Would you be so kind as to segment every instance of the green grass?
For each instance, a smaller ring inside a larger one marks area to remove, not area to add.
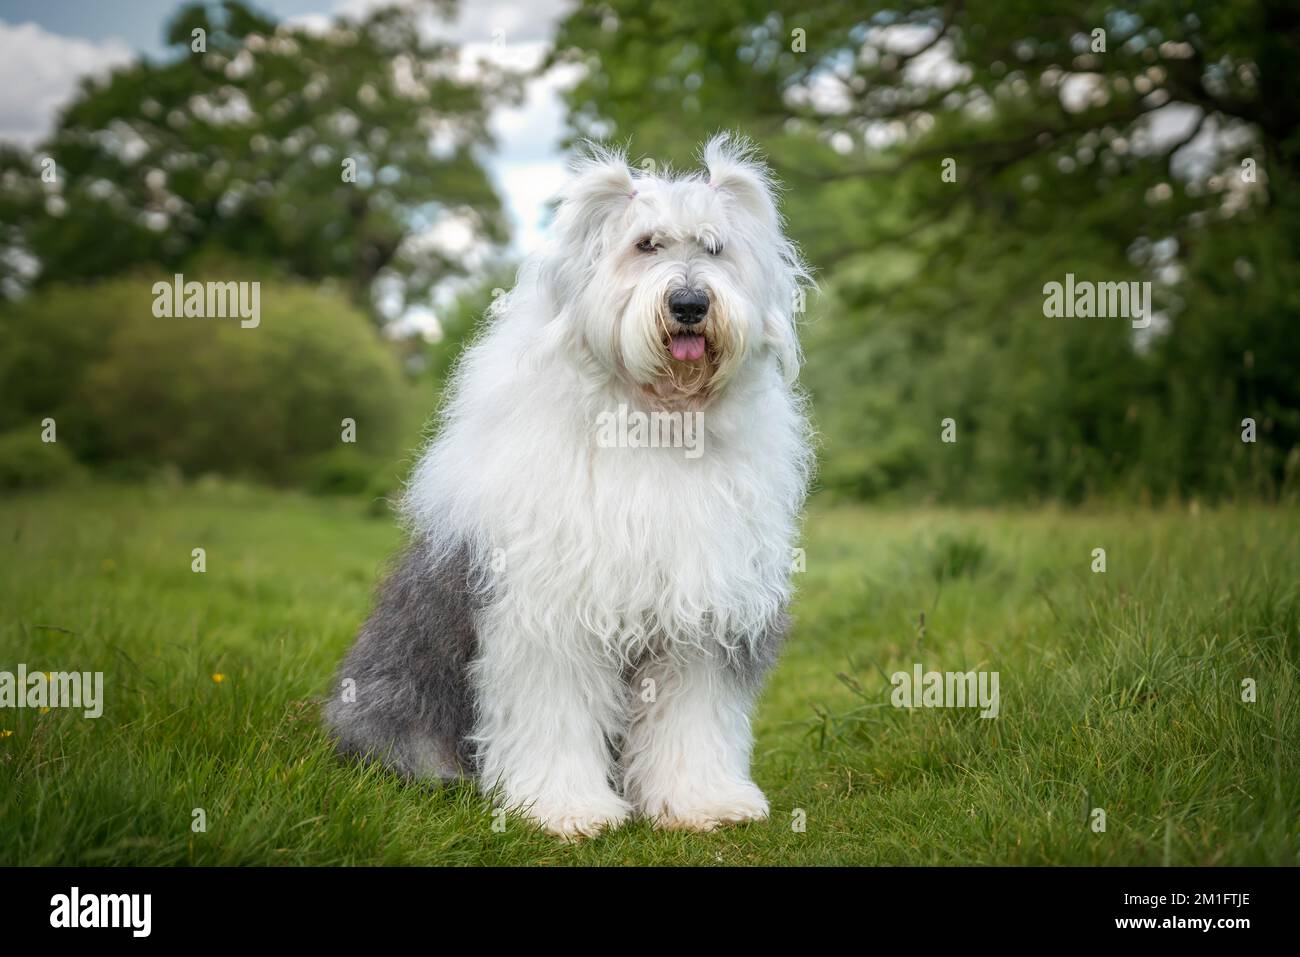
[[[182,488],[89,486],[0,502],[0,669],[104,671],[106,714],[96,721],[68,711],[0,710],[0,784],[0,864],[1296,864],[1300,849],[1300,638],[1300,522],[1294,509],[979,512],[812,507],[794,633],[758,713],[755,776],[773,803],[771,821],[707,835],[663,834],[640,822],[579,846],[560,844],[511,817],[503,834],[492,830],[491,808],[468,786],[432,791],[334,760],[318,726],[319,698],[367,608],[374,577],[399,540],[393,522],[362,503],[217,485]],[[972,711],[893,708],[888,675],[920,661],[927,670],[989,670],[1000,674],[1001,715],[985,721]],[[207,573],[191,573],[191,548],[207,549]],[[1089,571],[1096,546],[1107,549],[1107,573]],[[1105,833],[1088,828],[1090,808],[1105,809]],[[1242,678],[1257,682],[1257,702],[1241,701]],[[206,810],[207,832],[191,831],[193,809]],[[791,829],[796,808],[806,814],[806,831]]]

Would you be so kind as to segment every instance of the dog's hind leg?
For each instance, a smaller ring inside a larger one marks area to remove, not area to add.
[[[463,554],[439,560],[418,540],[407,548],[379,590],[375,606],[339,670],[333,692],[325,708],[325,721],[341,753],[382,762],[405,776],[424,779],[454,779],[472,772],[473,758],[466,740],[475,714],[467,670],[476,652],[473,597],[467,581],[468,569]]]

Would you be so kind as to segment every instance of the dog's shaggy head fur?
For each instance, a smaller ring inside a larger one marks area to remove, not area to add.
[[[807,273],[795,249],[782,233],[772,179],[747,142],[722,133],[703,148],[702,170],[681,175],[635,174],[622,154],[592,146],[579,162],[561,201],[541,275],[552,309],[572,349],[663,407],[700,406],[724,388],[746,361],[773,352],[790,380],[800,364],[794,321],[795,299]]]

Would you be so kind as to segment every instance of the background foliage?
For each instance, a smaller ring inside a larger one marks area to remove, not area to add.
[[[784,182],[787,220],[821,280],[804,326],[805,374],[821,436],[820,485],[837,496],[983,503],[1292,495],[1300,472],[1300,292],[1293,269],[1300,243],[1300,7],[1278,0],[1046,4],[1033,2],[834,4],[722,0],[706,5],[638,0],[580,0],[562,23],[546,64],[580,64],[582,76],[566,95],[571,135],[628,143],[633,161],[693,167],[698,144],[718,128],[739,129],[758,141]],[[226,258],[348,297],[379,326],[450,277],[464,279],[460,300],[440,310],[441,339],[429,347],[343,337],[371,361],[396,348],[422,386],[426,411],[495,290],[512,282],[499,257],[453,254],[426,239],[440,222],[466,225],[479,249],[498,250],[506,235],[499,200],[482,166],[491,109],[516,99],[521,78],[486,66],[471,75],[453,68],[457,52],[421,30],[422,16],[447,14],[454,4],[419,2],[379,9],[321,32],[279,25],[247,3],[190,3],[167,26],[173,54],[120,68],[104,83],[87,83],[48,141],[30,152],[0,149],[0,306],[27,358],[5,358],[6,427],[33,428],[30,416],[63,409],[72,421],[149,402],[185,406],[186,434],[163,436],[157,423],[99,424],[74,442],[78,459],[242,471],[288,481],[312,474],[313,438],[231,456],[206,450],[256,404],[234,398],[256,388],[305,390],[259,411],[277,442],[290,431],[277,416],[336,406],[304,370],[259,379],[277,366],[278,334],[349,379],[340,390],[378,405],[398,392],[321,341],[345,325],[340,305],[300,329],[287,311],[316,301],[299,291],[277,308],[294,331],[221,340],[178,382],[162,368],[195,330],[138,323],[120,276],[166,276]],[[1069,273],[1085,281],[1151,281],[1156,312],[1151,328],[1135,331],[1125,319],[1046,319],[1042,288]],[[336,454],[307,483],[324,490],[367,486]],[[48,185],[37,175],[41,157],[56,157],[61,179]],[[48,346],[35,344],[34,313],[44,312]],[[182,390],[166,400],[150,393],[149,380]],[[1240,441],[1246,417],[1257,421],[1258,443]],[[358,182],[342,181],[340,162],[357,160]],[[945,418],[957,422],[957,443],[939,441]],[[207,52],[191,52],[192,30],[206,30]],[[76,410],[90,387],[100,412]],[[393,406],[385,418],[407,422],[405,407]]]

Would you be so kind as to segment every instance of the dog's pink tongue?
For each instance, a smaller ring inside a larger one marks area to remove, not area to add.
[[[680,361],[691,362],[696,361],[703,357],[706,343],[703,335],[678,333],[671,337],[670,350],[674,358]]]

